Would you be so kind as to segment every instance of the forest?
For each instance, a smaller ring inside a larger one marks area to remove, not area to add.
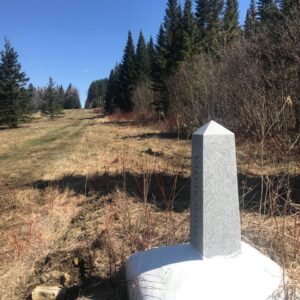
[[[180,6],[177,0],[168,0],[164,19],[159,29],[155,42],[152,36],[147,43],[141,30],[136,47],[130,30],[122,59],[111,72],[108,80],[94,81],[90,87],[86,107],[103,106],[108,115],[118,111],[127,113],[133,112],[142,119],[150,119],[152,123],[161,118],[173,124],[174,130],[190,134],[197,126],[211,119],[218,120],[232,129],[243,134],[263,136],[281,132],[299,132],[300,126],[299,82],[300,40],[300,1],[282,0],[278,1],[266,0],[251,1],[243,27],[239,23],[239,9],[237,0],[217,0],[213,1],[203,0],[186,0],[184,6]],[[101,103],[96,104],[97,97],[101,97]],[[95,94],[95,86],[99,91]]]

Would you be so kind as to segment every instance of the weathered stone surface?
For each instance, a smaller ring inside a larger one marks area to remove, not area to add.
[[[65,290],[60,287],[56,286],[39,286],[35,288],[32,293],[32,300],[63,300],[64,298]]]
[[[209,258],[217,256],[229,256],[240,252],[241,248],[240,219],[238,195],[236,158],[234,134],[214,121],[211,122],[199,129],[193,134],[192,147],[192,172],[191,195],[191,207],[190,242],[200,253],[205,258]]]

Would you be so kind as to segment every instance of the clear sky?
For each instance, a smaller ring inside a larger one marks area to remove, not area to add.
[[[37,0],[0,0],[0,49],[3,50],[4,37],[7,36],[18,53],[22,68],[35,86],[45,86],[50,75],[57,84],[62,84],[66,87],[70,83],[79,88],[82,104],[84,103],[89,85],[94,80],[107,77],[117,61],[121,60],[129,29],[131,30],[136,44],[139,31],[142,30],[147,40],[151,35],[156,36],[164,15],[167,0]],[[240,21],[243,23],[250,0],[239,0],[240,8]]]

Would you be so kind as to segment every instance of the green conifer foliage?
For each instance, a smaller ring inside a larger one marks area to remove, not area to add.
[[[186,0],[185,2],[182,19],[182,57],[183,59],[187,58],[191,58],[197,51],[196,42],[197,34],[197,30],[196,23],[192,10],[192,1],[190,0]]]
[[[195,0],[196,4],[196,12],[195,14],[198,26],[200,29],[202,33],[206,30],[209,22],[210,9],[209,2],[211,1],[207,0]]]
[[[114,69],[110,72],[110,74],[107,85],[107,90],[106,90],[104,107],[107,114],[112,114],[115,110],[119,104],[118,100],[120,96],[120,69],[121,69],[119,64],[117,64]]]
[[[146,44],[145,39],[142,32],[140,32],[140,33],[137,46],[136,57],[136,78],[137,82],[143,82],[147,80],[150,76],[150,59]]]
[[[107,87],[107,79],[102,79],[100,80],[96,80],[91,83],[89,87],[88,92],[87,98],[85,104],[85,108],[96,108],[103,107],[105,95]]]
[[[278,8],[274,0],[258,0],[257,4],[258,8],[258,17],[261,23],[261,24],[266,23],[275,23],[278,16],[278,12],[279,12]]]
[[[25,73],[21,71],[21,66],[18,60],[18,55],[7,39],[5,40],[4,51],[0,52],[1,56],[0,69],[0,124],[4,124],[14,128],[18,127],[20,123],[26,120],[32,112],[32,97],[29,90],[26,89],[25,86],[29,79],[27,78]]]
[[[165,80],[167,77],[167,60],[166,56],[167,56],[166,34],[163,25],[161,25],[159,32],[157,36],[156,53],[154,63],[152,78],[153,82],[152,84],[152,88],[155,92],[155,99],[153,104],[156,111],[166,113],[168,109],[168,104],[164,96],[165,86]]]
[[[78,90],[74,87],[73,87],[71,83],[68,86],[64,96],[64,109],[77,109],[81,108],[81,106],[79,94]]]
[[[182,55],[181,32],[181,22],[182,14],[181,9],[176,0],[168,0],[167,5],[163,26],[164,26],[165,35],[166,55],[165,54],[166,62],[166,68],[167,74],[170,74],[182,59]]]
[[[244,28],[245,33],[245,37],[248,38],[252,37],[256,30],[257,22],[257,14],[255,0],[251,0],[249,8],[247,11],[245,23]]]
[[[151,36],[149,41],[147,45],[147,49],[149,60],[149,64],[150,68],[149,77],[152,81],[153,77],[153,73],[155,61],[156,53],[154,42],[152,36]]]
[[[47,116],[53,121],[55,117],[57,117],[62,114],[62,108],[60,100],[58,96],[58,91],[52,78],[50,76],[48,84],[46,88],[43,93],[42,97],[41,112],[45,115]]]
[[[238,5],[238,1],[236,0],[227,0],[226,3],[225,11],[224,16],[224,41],[225,45],[229,44],[238,37],[240,32],[238,20],[239,18]]]
[[[224,4],[224,0],[196,0],[196,17],[199,30],[198,42],[199,46],[207,52],[214,56],[217,56],[220,46],[222,34],[222,19],[221,17]]]
[[[121,90],[121,94],[119,99],[119,106],[123,111],[128,112],[132,111],[133,107],[132,98],[131,100],[132,92],[136,85],[136,81],[137,77],[135,65],[135,48],[131,32],[129,30],[127,42],[124,52],[121,67],[120,78]]]

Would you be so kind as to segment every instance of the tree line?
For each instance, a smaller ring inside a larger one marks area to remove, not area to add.
[[[109,77],[103,104],[107,114],[119,110],[126,112],[135,111],[141,113],[156,112],[165,118],[169,116],[177,119],[178,126],[186,130],[190,131],[204,121],[213,118],[222,121],[230,127],[237,127],[237,130],[265,134],[269,127],[272,131],[286,129],[299,131],[300,125],[299,93],[300,55],[299,51],[300,29],[300,7],[299,0],[251,0],[243,27],[239,26],[239,9],[237,0],[191,0],[186,0],[183,7],[175,0],[168,0],[164,18],[154,42],[152,36],[147,43],[141,31],[136,46],[130,31],[124,50],[122,61],[116,64]]]
[[[29,80],[25,72],[22,72],[21,65],[18,61],[18,54],[14,49],[8,39],[5,39],[4,48],[0,53],[1,60],[0,61],[0,125],[5,125],[12,128],[16,128],[22,123],[30,120],[32,114],[39,111],[43,114],[47,116],[52,120],[57,116],[61,114],[63,109],[76,109],[81,108],[79,93],[77,89],[70,84],[65,91],[63,86],[55,84],[52,78],[49,78],[48,86],[40,88],[40,87],[35,88],[32,84],[28,84]]]

